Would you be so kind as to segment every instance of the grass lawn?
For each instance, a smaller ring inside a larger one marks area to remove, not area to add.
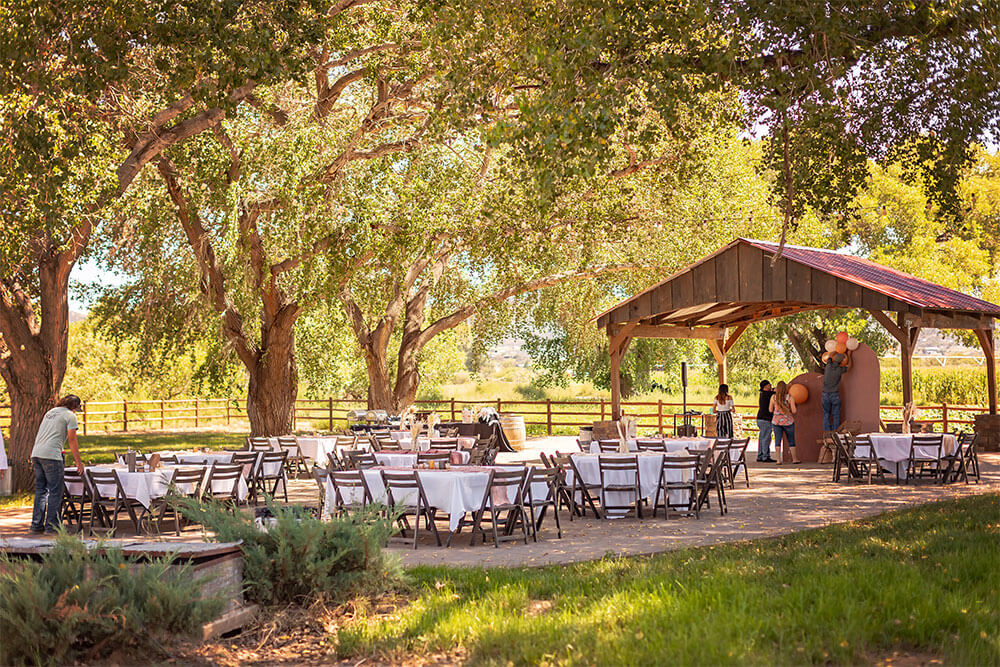
[[[535,569],[489,569],[419,568],[412,571],[416,590],[412,602],[385,617],[365,612],[337,633],[341,656],[381,655],[390,659],[460,649],[467,661],[489,664],[594,664],[598,665],[870,663],[883,659],[898,650],[962,665],[1000,665],[1000,496],[993,494],[914,507],[867,520],[765,540],[705,548],[692,548],[647,558],[611,558],[572,566]]]

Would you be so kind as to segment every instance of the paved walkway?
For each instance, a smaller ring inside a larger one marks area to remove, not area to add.
[[[622,519],[604,522],[591,518],[569,522],[567,513],[562,514],[563,539],[556,539],[555,523],[547,516],[538,543],[469,546],[467,533],[456,537],[451,548],[437,548],[432,541],[422,541],[418,550],[392,548],[405,565],[530,566],[568,563],[599,558],[607,554],[635,555],[655,553],[673,549],[773,536],[860,518],[911,505],[946,498],[1000,491],[1000,453],[980,454],[984,483],[946,485],[877,483],[872,486],[831,482],[831,465],[780,465],[750,463],[751,489],[739,485],[726,493],[730,512],[722,517],[714,507],[703,512],[700,521],[692,518]],[[527,451],[502,455],[500,462],[537,459],[538,451],[574,451],[573,439],[556,437],[531,440]],[[31,508],[0,510],[0,537],[27,536]],[[291,484],[290,501],[311,505],[317,504],[317,491],[314,482],[299,479]],[[197,540],[202,536],[199,528],[187,528],[180,539]],[[171,535],[163,539],[178,539]]]

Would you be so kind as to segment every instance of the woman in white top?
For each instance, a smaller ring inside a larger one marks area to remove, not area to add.
[[[729,388],[727,384],[720,384],[718,393],[715,398],[713,410],[716,414],[716,425],[717,437],[722,438],[733,438],[733,421],[732,414],[734,407],[734,401],[732,397],[729,393]]]

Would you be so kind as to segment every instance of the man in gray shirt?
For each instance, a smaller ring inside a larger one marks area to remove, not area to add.
[[[82,476],[84,468],[80,455],[76,434],[78,424],[75,413],[81,406],[81,401],[77,396],[70,394],[61,399],[56,406],[46,413],[40,425],[31,454],[31,458],[35,477],[35,494],[31,528],[32,533],[55,533],[61,523],[61,508],[63,493],[64,468],[63,447],[68,440],[78,471]]]
[[[842,375],[850,369],[850,356],[840,353],[826,355],[822,393],[822,406],[824,421],[824,431],[834,431],[839,427],[841,412],[841,398],[839,390]],[[847,366],[843,365],[846,358]]]

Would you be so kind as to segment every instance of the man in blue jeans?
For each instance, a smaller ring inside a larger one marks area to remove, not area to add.
[[[821,402],[824,420],[824,432],[834,431],[840,426],[841,406],[841,398],[839,390],[842,375],[850,370],[851,364],[850,356],[842,353],[825,354],[824,376]]]
[[[63,447],[68,440],[78,471],[82,476],[84,468],[80,455],[76,433],[78,425],[75,413],[81,406],[81,401],[77,396],[70,394],[60,400],[55,407],[46,413],[39,428],[31,454],[31,458],[35,477],[35,494],[31,527],[31,533],[55,533],[61,524],[61,509],[63,493],[64,467]]]
[[[773,414],[770,408],[770,401],[774,394],[771,383],[767,380],[760,381],[759,409],[755,419],[758,426],[758,451],[757,458],[758,462],[775,462],[770,455],[773,425],[772,424]]]

